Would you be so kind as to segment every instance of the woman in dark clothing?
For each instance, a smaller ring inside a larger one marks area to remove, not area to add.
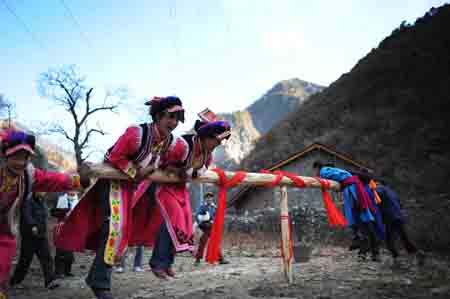
[[[39,260],[44,277],[45,283],[45,287],[52,289],[59,286],[57,282],[55,282],[55,276],[53,266],[53,261],[50,253],[47,228],[48,208],[44,198],[45,193],[35,193],[31,199],[32,200],[25,201],[22,207],[22,215],[20,224],[21,242],[19,262],[16,267],[10,282],[11,285],[19,284],[23,281],[29,269],[34,255],[36,254]]]

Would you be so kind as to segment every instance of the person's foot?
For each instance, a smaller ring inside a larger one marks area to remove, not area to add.
[[[354,251],[352,250],[360,249],[360,240],[358,239],[353,239],[352,242],[349,247],[349,251]]]
[[[73,273],[69,272],[70,273],[65,273],[64,276],[67,277],[74,277],[75,275]]]
[[[124,272],[124,268],[119,266],[120,267],[116,267],[114,270],[115,273],[123,273]]]
[[[358,261],[361,262],[365,262],[366,260],[366,255],[364,254],[358,254]]]
[[[378,255],[373,255],[371,256],[371,260],[374,262],[380,262],[381,261],[379,255],[377,254]]]
[[[392,263],[392,267],[396,269],[401,268],[402,265],[399,258],[395,257],[393,257]]]
[[[55,274],[55,279],[64,279],[64,274]]]
[[[113,299],[113,296],[110,290],[106,289],[102,289],[92,288],[91,289],[96,297],[98,299]]]
[[[230,262],[229,261],[222,258],[222,259],[219,260],[219,264],[225,265],[223,264],[229,264]]]
[[[142,267],[138,266],[136,267],[134,267],[133,270],[135,272],[144,272],[144,269]]]
[[[416,259],[417,263],[419,266],[423,266],[425,263],[426,255],[424,251],[422,250],[418,250],[415,254]]]
[[[167,268],[165,272],[166,272],[166,273],[169,277],[176,278],[176,274],[172,267],[168,267],[170,268]]]
[[[201,260],[200,259],[196,259],[194,263],[194,266],[200,266],[201,262]]]
[[[46,287],[47,289],[52,290],[58,288],[60,286],[60,282],[56,279],[54,279],[48,283]]]
[[[152,273],[158,278],[163,280],[167,280],[168,278],[166,273],[167,272],[162,269],[158,268],[151,268]]]

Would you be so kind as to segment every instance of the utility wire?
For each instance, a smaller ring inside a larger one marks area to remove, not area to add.
[[[78,29],[79,33],[82,38],[88,45],[91,49],[93,49],[93,45],[90,40],[82,29],[81,25],[79,23],[72,12],[72,11],[69,6],[68,6],[64,0],[60,0],[61,5],[63,6],[66,12],[66,13]]]
[[[46,48],[44,45],[38,38],[26,23],[23,19],[19,17],[19,16],[12,7],[8,4],[6,0],[2,0],[2,2],[11,15],[13,15],[18,23],[19,23],[37,44],[44,50],[46,50]]]

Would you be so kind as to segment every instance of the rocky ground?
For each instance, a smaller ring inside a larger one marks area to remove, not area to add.
[[[399,264],[393,265],[389,256],[384,253],[380,262],[366,261],[362,262],[353,254],[342,248],[336,247],[324,247],[315,252],[308,262],[294,265],[294,284],[288,285],[284,280],[280,269],[280,257],[260,257],[260,255],[250,254],[258,257],[231,256],[229,265],[214,266],[204,265],[194,268],[192,258],[185,256],[177,256],[176,267],[180,277],[167,281],[157,280],[150,272],[136,273],[129,271],[121,274],[113,273],[113,293],[116,298],[129,298],[140,299],[155,298],[212,299],[287,298],[333,298],[358,299],[379,298],[383,299],[406,298],[450,298],[450,259],[429,254],[424,265],[418,265],[417,260],[411,257],[402,258]],[[78,255],[74,270],[76,277],[64,280],[60,288],[50,291],[44,288],[41,274],[38,264],[34,261],[31,270],[24,283],[12,290],[11,297],[19,299],[43,298],[52,299],[89,299],[93,297],[83,280],[92,259],[91,255]]]

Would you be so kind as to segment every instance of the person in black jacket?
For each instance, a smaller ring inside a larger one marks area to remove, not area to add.
[[[44,197],[45,193],[35,193],[30,199],[23,202],[22,207],[22,215],[20,225],[21,243],[19,260],[10,281],[11,286],[21,283],[24,280],[32,261],[34,254],[36,254],[38,258],[44,275],[45,285],[48,289],[53,289],[59,286],[55,278],[53,266],[53,260],[50,252],[47,227],[48,209]]]
[[[386,227],[386,246],[391,253],[394,260],[400,255],[395,244],[397,237],[400,237],[403,246],[409,255],[416,255],[419,263],[423,263],[425,256],[424,251],[417,248],[415,244],[410,239],[405,228],[405,221],[403,213],[401,209],[400,200],[398,194],[387,185],[379,182],[378,183],[376,190],[381,200],[380,208],[382,212],[383,220]]]

